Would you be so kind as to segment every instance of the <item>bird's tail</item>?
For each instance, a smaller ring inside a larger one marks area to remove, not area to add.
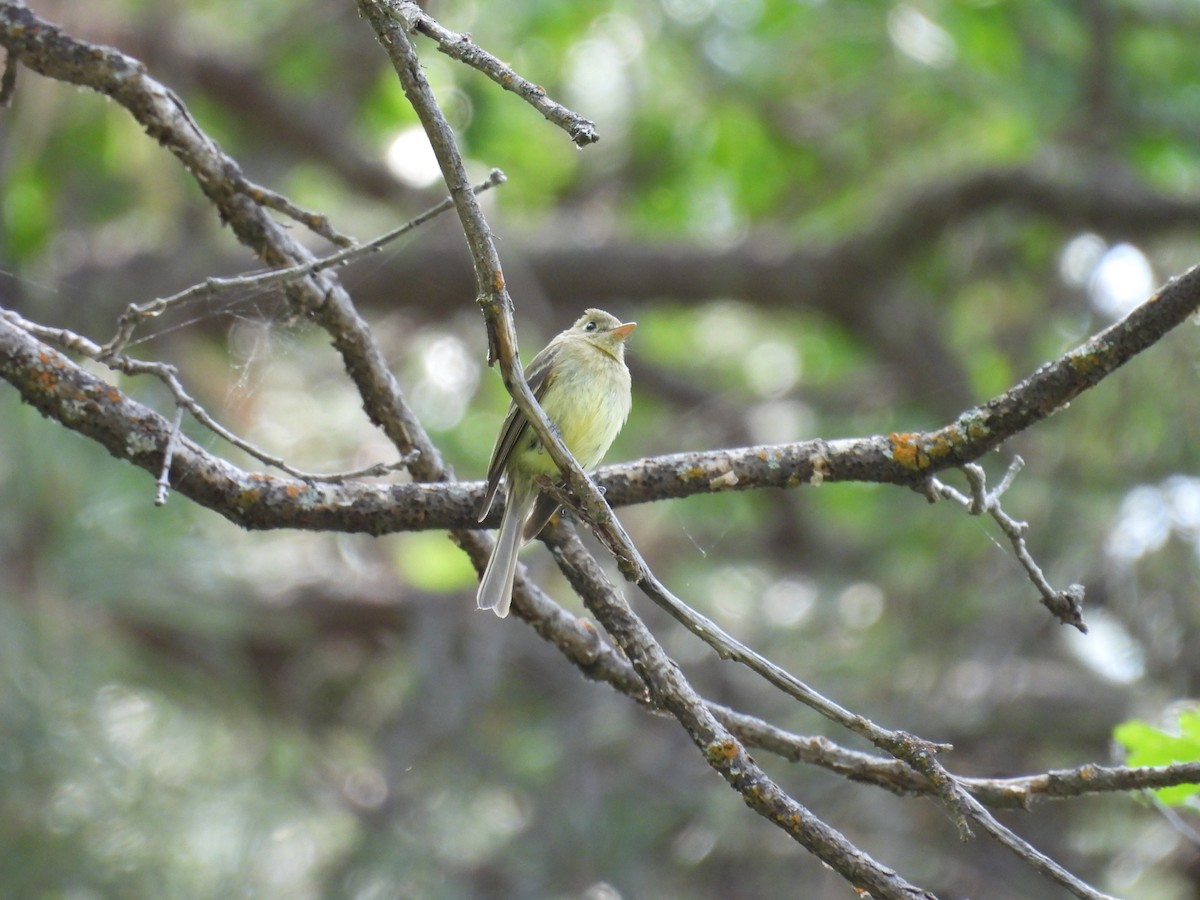
[[[495,546],[482,577],[477,595],[477,606],[481,609],[491,609],[501,618],[506,617],[509,611],[518,554],[523,542],[522,537],[523,525],[536,492],[529,492],[529,497],[523,496],[526,492],[510,489]]]

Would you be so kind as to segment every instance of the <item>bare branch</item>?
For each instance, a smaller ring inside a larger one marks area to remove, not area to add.
[[[869,891],[872,897],[893,898],[932,897],[861,851],[785,793],[757,765],[734,735],[717,720],[642,622],[635,616],[572,531],[559,527],[552,547],[557,563],[590,610],[627,655],[646,684],[654,702],[671,713],[681,723],[706,760],[754,810],[778,826],[858,888]]]
[[[536,404],[523,376],[511,312],[512,307],[500,261],[491,232],[473,192],[453,132],[440,109],[409,40],[402,15],[398,17],[384,0],[356,0],[360,12],[374,28],[377,38],[389,57],[407,98],[421,121],[455,205],[471,256],[478,302],[484,314],[489,336],[489,363],[499,359],[506,386],[526,411],[540,434],[551,430],[548,421],[540,410],[532,411]]]
[[[178,95],[149,76],[141,63],[114,49],[77,40],[58,27],[37,17],[23,5],[0,2],[0,41],[22,64],[46,76],[93,89],[118,101],[159,142],[178,158],[241,241],[272,267],[312,262],[313,256],[240,187],[245,183],[239,166],[200,128]],[[285,290],[291,303],[329,333],[360,395],[370,420],[382,429],[405,458],[418,451],[420,466],[431,480],[439,480],[445,470],[439,453],[408,406],[380,348],[341,285],[326,272],[287,284]]]
[[[1063,409],[1068,403],[1144,351],[1200,309],[1200,267],[1195,267],[1170,281],[1126,317],[1055,360],[1042,365],[1032,375],[990,401],[960,414],[954,422],[932,432],[897,433],[867,438],[799,443],[673,454],[605,468],[602,472],[608,503],[618,505],[733,490],[792,488],[808,483],[859,481],[918,486],[931,474],[976,461],[1022,431]]]
[[[1187,784],[1200,784],[1200,761],[1148,767],[1107,767],[1090,764],[1069,770],[1056,770],[1043,774],[1007,779],[964,779],[974,793],[990,805],[1011,805],[1028,807],[1037,799],[1060,799],[1099,793],[1150,790]]]
[[[1001,824],[972,797],[968,795],[967,800],[970,817],[1000,844],[1011,851],[1035,870],[1061,885],[1076,896],[1088,900],[1115,900],[1111,896],[1095,890]]]
[[[180,436],[170,459],[169,478],[176,491],[243,527],[255,529],[286,527],[328,530],[351,509],[352,530],[376,534],[395,530],[397,517],[416,523],[444,504],[462,511],[466,519],[475,500],[469,485],[368,485],[360,482],[322,483],[318,476],[304,476],[294,480],[243,471],[184,437]],[[175,434],[172,423],[33,337],[15,322],[15,314],[0,310],[0,377],[12,383],[25,401],[64,426],[92,438],[116,456],[161,477],[165,453]],[[132,374],[170,374],[154,370],[154,364],[128,360]],[[230,437],[246,450],[248,445],[216,426],[221,437]],[[184,391],[175,395],[195,415]],[[449,518],[444,510],[432,513],[438,519]]]
[[[955,782],[936,760],[937,752],[950,749],[949,745],[937,744],[903,732],[885,729],[862,715],[851,712],[818,692],[792,674],[728,634],[708,618],[690,607],[667,588],[655,575],[609,508],[605,506],[606,517],[596,520],[593,508],[583,508],[568,494],[549,483],[542,483],[543,489],[557,497],[561,503],[581,511],[584,518],[617,558],[625,577],[639,586],[642,592],[713,649],[721,658],[741,663],[774,687],[910,765],[928,778],[950,810],[964,838],[971,835],[966,820],[965,798]]]
[[[1028,810],[1038,801],[1116,792],[1148,790],[1200,782],[1200,762],[1151,767],[1105,767],[1089,764],[1070,770],[1057,770],[1042,774],[1005,778],[954,777],[973,796],[989,807]],[[711,702],[709,709],[746,744],[789,760],[823,768],[857,782],[868,783],[897,794],[923,794],[933,792],[927,779],[906,763],[846,748],[823,736],[806,736],[790,733],[754,717]]]
[[[437,42],[439,51],[480,71],[503,88],[516,94],[536,109],[549,121],[566,131],[574,143],[581,148],[599,140],[594,123],[549,98],[544,88],[527,80],[497,58],[473,43],[468,35],[453,32],[442,26],[411,0],[389,0],[390,12],[410,31],[415,31]]]
[[[594,477],[605,490],[603,501],[613,507],[727,490],[786,489],[838,481],[855,481],[919,486],[937,473],[978,459],[1020,431],[1046,417],[1164,335],[1200,307],[1200,271],[1194,269],[1165,285],[1155,296],[1118,323],[984,405],[964,412],[950,426],[931,432],[680,453],[600,468]],[[353,502],[344,496],[339,509],[306,506],[302,511],[287,503],[264,511],[251,524],[237,505],[212,502],[226,494],[210,484],[190,497],[249,527],[309,527],[375,533],[397,530],[476,527],[474,512],[484,489],[481,483],[433,486],[418,500],[416,513],[397,507],[386,513],[385,488],[356,485]],[[42,406],[44,412],[67,426],[76,427],[67,408]],[[19,387],[30,378],[11,357],[6,377]],[[120,431],[123,426],[112,410],[113,420],[96,423],[94,436]],[[141,466],[138,458],[97,438],[114,453]],[[104,384],[80,369],[74,377]],[[581,496],[578,480],[571,485],[574,496]],[[484,525],[494,525],[498,511]],[[77,368],[64,358],[61,365]]]
[[[307,528],[375,533],[418,528],[431,519],[441,528],[470,520],[479,501],[476,484],[392,485],[383,487],[353,483],[321,486],[243,472],[181,436],[171,466],[173,484],[191,499],[248,528]],[[5,313],[0,318],[0,375],[17,386],[25,400],[55,420],[94,439],[119,457],[155,473],[162,470],[165,449],[174,431],[173,424],[32,338]],[[1027,808],[1035,799],[1066,797],[1098,792],[1150,789],[1200,781],[1200,763],[1161,767],[1107,768],[1097,766],[1012,779],[960,779],[966,788],[991,806]],[[731,710],[713,704],[710,710],[745,742],[791,760],[806,762],[895,791],[929,791],[929,782],[906,764],[840,748],[827,739],[798,737]],[[574,647],[571,659],[587,673],[645,702],[635,674],[620,657],[604,656],[599,636],[584,623],[557,607],[525,578],[517,586],[537,612],[526,617],[542,635],[560,647]],[[459,532],[483,543],[482,534]],[[478,552],[486,559],[485,545]]]
[[[354,246],[356,242],[351,238],[338,232],[333,228],[326,215],[302,209],[277,192],[254,183],[243,176],[237,176],[236,183],[239,189],[258,204],[286,215],[337,246],[345,248]]]
[[[999,498],[1010,486],[1016,474],[1025,465],[1019,456],[1014,458],[1001,483],[993,492],[987,492],[985,472],[973,462],[962,467],[971,489],[971,496],[966,496],[933,477],[926,486],[931,495],[953,500],[966,508],[973,515],[988,514],[998,523],[1012,545],[1016,556],[1042,597],[1042,602],[1062,623],[1072,625],[1085,634],[1087,629],[1081,612],[1086,589],[1081,584],[1072,584],[1060,591],[1053,588],[1030,553],[1025,540],[1028,524],[1014,519],[1007,514],[1000,505]]]
[[[336,253],[304,263],[260,273],[225,278],[211,277],[200,283],[168,297],[141,304],[130,304],[118,319],[118,331],[102,349],[100,360],[121,352],[131,338],[138,324],[147,319],[157,317],[171,308],[197,299],[214,297],[228,291],[259,290],[273,285],[289,283],[327,269],[347,264],[379,250],[383,247],[451,208],[453,204],[451,198],[446,199],[405,223],[362,245],[354,244]],[[486,180],[474,186],[473,191],[479,193],[504,183],[506,176],[498,169],[493,169]]]
[[[276,209],[345,244],[320,215],[301,210],[274,192],[252,185],[193,120],[177,96],[147,77],[141,65],[114,51],[75,41],[28,13],[22,4],[0,4],[0,39],[30,67],[101,91],[123,103],[153,135],[181,159],[236,233],[270,265],[288,266],[287,289],[290,302],[331,334],[370,415],[413,463],[413,476],[444,484],[382,488],[343,483],[323,485],[246,475],[203,451],[180,434],[181,414],[189,399],[170,367],[139,363],[109,351],[111,367],[132,374],[155,374],[173,390],[177,419],[169,423],[34,339],[35,335],[96,358],[105,354],[76,335],[30,329],[8,315],[0,316],[0,372],[38,409],[157,474],[161,500],[183,474],[189,490],[201,495],[221,478],[240,487],[241,496],[221,496],[221,508],[250,520],[243,507],[256,504],[259,522],[320,508],[327,518],[335,508],[343,530],[353,516],[335,502],[385,502],[394,515],[399,504],[424,527],[472,494],[474,487],[458,485],[406,404],[365,324],[336,280],[281,228],[265,210]],[[490,233],[467,183],[462,161],[403,30],[384,26],[380,1],[357,0],[396,65],[398,74],[435,147],[472,252],[480,304],[488,327],[490,358],[498,360],[506,386],[551,451],[587,521],[615,551],[627,576],[721,653],[746,664],[773,683],[905,761],[949,807],[965,833],[968,817],[1034,866],[1081,896],[1101,897],[998,824],[934,758],[940,747],[857,717],[737,642],[683,604],[658,581],[616,520],[608,503],[563,447],[528,390],[517,355],[510,301]],[[1023,526],[1003,515],[996,492],[990,493],[969,462],[1050,414],[1166,333],[1178,320],[1179,300],[1168,304],[1174,283],[1134,314],[990,403],[936,432],[720,453],[715,468],[670,476],[692,481],[688,493],[769,486],[771,470],[794,458],[782,486],[856,479],[941,487],[931,473],[965,464],[973,493],[962,498],[973,512],[995,515],[1021,555]],[[552,543],[560,563],[628,658],[632,668],[609,667],[604,671],[643,703],[668,709],[687,730],[710,764],[757,810],[873,896],[913,896],[922,893],[848,843],[772,783],[691,688],[642,624],[616,596],[572,535]],[[494,61],[463,37],[446,31],[408,1],[391,12],[465,62],[482,53],[485,72]],[[542,608],[538,590],[521,578],[518,612],[538,623],[563,612]],[[478,566],[488,550],[485,536],[462,528],[452,534]],[[594,634],[579,644],[580,659],[620,659]],[[438,513],[423,515],[420,503],[443,503]],[[501,68],[497,81],[516,73]],[[1194,269],[1179,281],[1196,281]]]
[[[178,409],[187,409],[196,420],[219,437],[256,459],[308,483],[321,482],[338,483],[357,477],[380,476],[414,463],[417,456],[411,455],[391,464],[379,463],[353,472],[326,474],[306,473],[291,466],[282,459],[271,455],[220,425],[185,389],[174,366],[111,354],[108,349],[66,329],[51,328],[28,321],[14,312],[0,308],[0,316],[25,331],[60,348],[103,363],[113,370],[129,375],[149,375],[158,379],[171,391]],[[157,506],[165,502],[166,475],[177,443],[179,423],[177,415],[158,484],[160,488]]]
[[[937,784],[947,784],[949,802],[955,803],[951,783],[933,760],[934,746],[909,736],[887,732],[837,706],[765,659],[724,634],[712,622],[695,613],[671,595],[652,574],[597,489],[563,445],[530,392],[522,372],[512,328],[510,307],[495,247],[473,197],[460,189],[466,175],[452,133],[440,112],[405,35],[380,15],[378,5],[367,0],[359,0],[360,9],[373,26],[391,58],[409,99],[425,127],[445,177],[458,204],[475,267],[480,296],[492,340],[490,358],[499,360],[504,380],[517,405],[524,412],[585,509],[586,518],[622,560],[638,565],[635,579],[657,601],[725,656],[738,659],[779,687],[827,715],[924,768]],[[961,826],[965,821],[962,815],[957,816]]]
[[[156,483],[157,487],[154,505],[162,507],[167,501],[170,488],[169,475],[171,462],[178,445],[185,406],[181,403],[177,403],[175,418],[172,423],[171,435],[163,452],[163,460],[159,477]]]
[[[787,826],[804,811],[782,814],[776,804],[795,803],[757,769],[730,731],[710,729],[718,724],[642,623],[619,598],[573,533],[567,538],[558,533],[548,541],[561,568],[591,610],[630,657],[653,696],[679,719],[715,769],[755,808],[858,887],[877,890],[860,880],[860,870],[838,866],[843,859],[836,841],[838,834],[804,833]],[[924,776],[932,791],[951,811],[963,839],[971,837],[968,818],[1034,869],[1078,896],[1090,900],[1110,900],[998,822],[935,758],[941,747],[902,732],[890,732],[828,700],[773,663],[733,639],[666,590],[649,569],[614,517],[595,529],[616,543],[621,552],[634,554],[621,560],[627,578],[637,583],[647,595],[724,657],[743,663],[773,685],[900,759]],[[913,890],[909,885],[895,886],[884,882],[885,897],[897,890]],[[734,771],[728,773],[720,763],[736,763]],[[752,786],[742,780],[748,776],[753,779]]]

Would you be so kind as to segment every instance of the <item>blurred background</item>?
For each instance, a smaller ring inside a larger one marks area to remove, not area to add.
[[[533,0],[518,4],[432,2],[428,10],[597,123],[601,142],[582,151],[520,100],[417,38],[416,47],[477,180],[499,166],[510,180],[484,200],[510,284],[525,358],[592,304],[641,323],[631,350],[636,408],[609,461],[687,450],[935,428],[1100,330],[1200,258],[1200,9],[1190,0],[807,2],[800,0]],[[753,813],[708,769],[679,727],[584,679],[521,623],[474,612],[472,569],[444,535],[249,534],[179,496],[155,509],[153,479],[37,414],[0,386],[0,894],[13,897],[562,898],[848,896],[847,884]],[[1131,717],[1168,727],[1200,683],[1200,353],[1190,324],[983,463],[996,483],[1015,453],[1028,464],[1004,499],[1053,585],[1086,584],[1087,638],[1051,619],[994,525],[898,488],[847,484],[649,504],[618,511],[648,560],[679,596],[822,692],[877,722],[956,746],[944,761],[957,774],[1008,776],[1119,760],[1111,730]],[[384,56],[350,0],[31,0],[36,14],[142,60],[248,174],[365,241],[441,199],[427,144]],[[12,108],[0,112],[0,304],[104,342],[127,304],[166,296],[210,276],[257,269],[177,163],[115,103],[22,69]],[[186,385],[224,425],[302,469],[331,472],[392,460],[322,334],[289,316],[279,294],[249,292],[196,303],[139,330],[131,353],[178,364]],[[406,394],[461,478],[480,479],[507,400],[486,351],[461,233],[447,216],[341,275],[387,351]],[[1057,890],[986,838],[962,845],[942,808],[756,754],[789,792],[879,860],[942,897],[1052,897]],[[1200,850],[1143,798],[1123,795],[1053,802],[999,818],[1084,879],[1121,897],[1178,900],[1200,896]],[[798,732],[863,745],[714,655],[632,593],[630,598],[703,694]],[[538,546],[523,557],[556,600],[584,612]],[[121,389],[169,414],[171,400],[156,382],[121,378]],[[261,467],[189,425],[195,439],[253,471]]]

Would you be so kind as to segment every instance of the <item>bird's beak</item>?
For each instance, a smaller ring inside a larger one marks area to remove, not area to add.
[[[620,325],[612,330],[612,334],[617,337],[618,340],[623,341],[627,339],[637,326],[637,322],[628,322]]]

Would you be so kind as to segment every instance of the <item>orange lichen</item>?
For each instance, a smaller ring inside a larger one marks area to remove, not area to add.
[[[965,428],[956,423],[938,431],[926,434],[920,433],[893,433],[888,436],[892,460],[909,469],[920,470],[927,468],[934,462],[954,457],[968,444],[968,436],[979,440],[990,432],[983,423],[968,423]]]
[[[739,748],[737,742],[731,739],[711,742],[706,748],[706,755],[710,761],[720,764],[726,764],[736,759],[739,753]]]
[[[758,450],[755,455],[759,459],[767,464],[770,469],[778,469],[781,465],[782,453],[776,448],[766,447]]]
[[[916,433],[891,433],[888,438],[891,446],[891,457],[899,464],[909,469],[918,470],[926,467],[929,463],[929,456],[920,445],[921,435]]]
[[[55,391],[59,385],[59,379],[57,374],[54,370],[61,367],[61,363],[56,355],[44,351],[39,353],[39,365],[34,367],[32,379],[39,388],[48,393]]]

